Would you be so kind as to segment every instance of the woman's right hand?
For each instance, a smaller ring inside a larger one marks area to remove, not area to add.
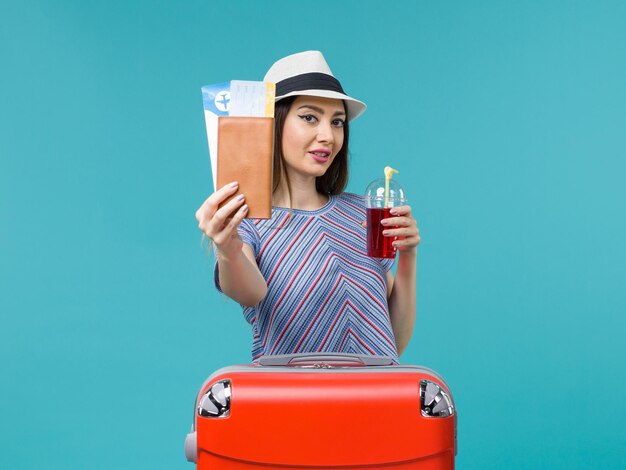
[[[219,204],[237,192],[238,182],[233,182],[223,187],[211,194],[196,212],[196,218],[198,221],[200,230],[215,244],[220,255],[228,257],[230,255],[241,251],[243,242],[238,233],[237,228],[248,212],[248,206],[244,203],[245,199],[242,194],[232,199],[222,207],[218,209]]]

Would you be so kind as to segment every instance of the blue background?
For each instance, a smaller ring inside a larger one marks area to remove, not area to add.
[[[614,469],[625,467],[626,273],[626,162],[626,3],[619,1],[344,2],[66,1],[21,0],[0,2],[0,381],[0,469],[194,468],[184,460],[182,443],[191,422],[193,398],[203,379],[220,366],[249,361],[250,332],[236,304],[217,294],[212,285],[212,259],[203,248],[194,213],[212,189],[200,86],[232,79],[261,79],[270,64],[286,54],[320,48],[349,93],[367,102],[369,110],[352,125],[352,191],[359,192],[390,163],[399,169],[422,234],[418,265],[418,312],[414,338],[401,360],[434,368],[450,382],[459,411],[459,468]]]

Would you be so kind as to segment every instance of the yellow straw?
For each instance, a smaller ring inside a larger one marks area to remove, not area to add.
[[[388,209],[389,199],[389,183],[392,177],[393,173],[398,173],[398,171],[388,166],[386,166],[384,170],[385,178],[385,202],[384,207]]]

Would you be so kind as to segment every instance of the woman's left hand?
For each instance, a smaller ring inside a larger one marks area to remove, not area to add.
[[[417,246],[420,242],[420,236],[416,221],[411,215],[411,207],[407,205],[392,208],[390,212],[394,216],[381,220],[381,223],[385,228],[382,235],[389,237],[398,237],[392,244],[401,252],[415,252]]]

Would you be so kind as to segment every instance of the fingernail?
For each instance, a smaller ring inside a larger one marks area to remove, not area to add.
[[[388,223],[386,219],[385,220],[381,220],[381,225],[387,225]]]
[[[238,186],[238,182],[235,181],[235,182],[230,183],[229,186],[230,188],[234,188]]]
[[[246,212],[248,211],[248,207],[249,208],[247,204],[244,204],[242,207],[243,211]]]
[[[235,198],[237,202],[238,201],[243,201],[243,200],[245,196],[242,194],[239,195]]]
[[[385,230],[381,233],[383,233],[383,235],[388,235],[390,231],[389,230]]]

